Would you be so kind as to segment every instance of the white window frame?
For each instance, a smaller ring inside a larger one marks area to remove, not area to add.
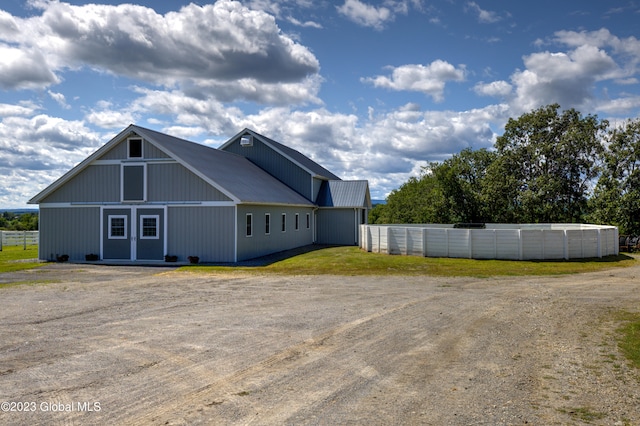
[[[281,218],[281,232],[286,232],[286,213],[282,213]]]
[[[299,224],[299,213],[296,213],[295,216],[295,228],[294,228],[297,232],[300,229]]]
[[[247,213],[246,216],[245,227],[245,231],[246,237],[252,237],[253,235],[253,217],[252,213]]]
[[[130,159],[138,159],[142,160],[144,157],[144,142],[143,138],[139,137],[132,137],[127,139],[127,158]],[[133,157],[129,154],[131,154],[131,141],[134,140],[139,140],[140,142],[140,156],[138,157]]]
[[[306,229],[310,229],[310,213],[306,213]]]
[[[124,240],[128,239],[128,215],[108,215],[108,239],[117,240]],[[112,233],[113,228],[112,223],[112,219],[124,219],[124,236],[114,236]]]
[[[266,213],[265,216],[265,235],[270,235],[270,228],[271,226],[270,215],[271,217],[270,213]]]
[[[139,238],[146,240],[160,239],[160,215],[140,215],[140,225],[139,230],[140,235]],[[148,219],[150,218],[155,219],[156,227],[155,226],[156,232],[156,236],[144,236],[144,219]]]

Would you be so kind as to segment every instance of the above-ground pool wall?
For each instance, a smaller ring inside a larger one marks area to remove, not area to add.
[[[498,224],[487,224],[485,229],[467,229],[455,228],[451,225],[361,225],[361,249],[373,252],[431,257],[442,257],[488,259],[527,260],[592,258],[618,254],[618,231],[617,227],[577,224],[530,224],[520,225]]]

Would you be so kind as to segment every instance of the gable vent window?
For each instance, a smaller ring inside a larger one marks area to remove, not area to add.
[[[245,135],[241,137],[240,144],[243,147],[249,147],[253,146],[253,136],[249,135]]]
[[[138,138],[133,138],[128,140],[128,149],[129,147],[128,156],[130,158],[141,158],[143,157],[142,148],[142,139]]]

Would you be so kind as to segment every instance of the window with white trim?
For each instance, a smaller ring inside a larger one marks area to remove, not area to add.
[[[295,215],[295,229],[296,231],[299,230],[299,215],[297,212]]]
[[[309,229],[310,229],[310,215],[308,212],[306,215],[306,228]]]
[[[247,214],[246,217],[246,235],[247,237],[251,237],[252,235],[252,214]]]
[[[108,238],[110,239],[127,239],[127,215],[108,215],[108,222],[109,229]]]
[[[267,213],[265,215],[265,234],[268,235],[270,234],[270,215],[271,214]]]
[[[281,220],[281,230],[282,232],[286,232],[286,213],[282,213]]]
[[[159,234],[158,230],[159,224],[159,215],[140,215],[140,239],[159,239]]]

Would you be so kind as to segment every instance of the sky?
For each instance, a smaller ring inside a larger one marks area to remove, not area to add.
[[[27,201],[132,123],[216,148],[246,127],[300,151],[344,179],[368,179],[373,199],[383,199],[431,162],[444,160],[466,148],[491,148],[508,119],[552,103],[619,124],[640,114],[640,41],[637,37],[640,2],[587,0],[490,1],[422,0],[287,0],[209,1],[152,0],[110,1],[4,0],[0,5],[0,209],[29,207]]]

